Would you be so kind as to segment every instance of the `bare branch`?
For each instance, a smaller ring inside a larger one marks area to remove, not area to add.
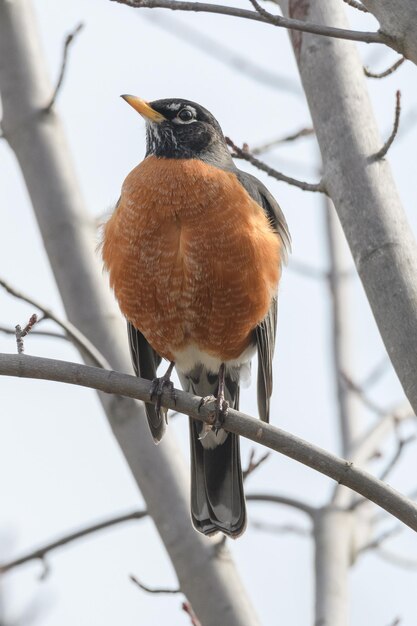
[[[232,140],[228,137],[226,137],[227,144],[233,149],[234,153],[232,156],[236,158],[240,158],[246,160],[259,169],[265,172],[270,176],[276,179],[297,187],[305,191],[318,192],[326,193],[324,185],[322,181],[317,184],[313,184],[301,181],[287,176],[270,167],[255,157],[243,147],[243,149],[236,146]]]
[[[51,110],[54,105],[64,80],[67,65],[69,48],[72,43],[84,26],[83,23],[79,23],[72,32],[68,34],[66,38],[64,43],[63,54],[59,76],[54,90],[50,101],[44,109],[43,111],[47,113]]]
[[[43,319],[49,319],[53,321],[64,330],[67,335],[74,345],[85,355],[90,359],[93,364],[104,369],[110,369],[110,364],[86,336],[68,320],[63,320],[39,302],[13,287],[7,282],[0,277],[0,286],[4,288],[9,294],[32,305],[41,311],[44,315]]]
[[[23,329],[19,324],[15,326],[15,332],[17,347],[18,354],[24,354],[24,345],[23,338],[28,335],[28,334],[32,329],[34,325],[38,322],[38,318],[36,314],[34,314],[30,317],[29,321]]]
[[[343,0],[345,3],[354,8],[360,11],[365,13],[369,13],[368,9],[362,4],[361,3],[356,1],[357,0]]]
[[[397,134],[399,125],[401,110],[401,92],[398,90],[396,93],[396,103],[394,121],[392,132],[390,136],[385,143],[381,149],[374,155],[371,158],[372,161],[382,160],[386,155],[392,144]]]
[[[413,570],[417,569],[417,559],[412,559],[395,553],[382,548],[381,548],[376,551],[377,555],[384,560],[396,566],[401,568]]]
[[[298,31],[311,33],[328,37],[332,37],[367,43],[382,43],[390,46],[390,39],[387,35],[377,32],[368,32],[354,31],[310,23],[299,20],[277,16],[270,14],[271,18],[265,16],[256,11],[251,11],[235,7],[231,7],[220,5],[209,4],[201,2],[192,2],[176,0],[109,0],[134,8],[164,8],[172,10],[177,10],[199,12],[205,12],[249,19],[280,27]]]
[[[202,626],[201,622],[198,619],[193,610],[191,605],[188,601],[184,601],[182,604],[182,608],[184,612],[185,612],[189,615],[191,622],[192,626]]]
[[[291,257],[288,267],[288,270],[312,279],[329,281],[330,271],[316,268],[308,264]],[[337,280],[343,280],[350,279],[356,276],[356,269],[350,270],[343,270],[335,273]]]
[[[32,330],[31,332],[31,336],[56,338],[65,340],[69,342],[69,338],[66,335],[52,331]],[[3,326],[0,325],[0,332],[4,333],[4,334],[16,336],[16,330],[11,327]],[[43,320],[41,319],[37,321],[39,323]]]
[[[269,70],[265,67],[257,64],[250,57],[240,54],[236,48],[228,47],[217,38],[210,37],[201,29],[195,29],[179,20],[170,18],[169,14],[165,13],[150,12],[142,14],[148,20],[170,34],[191,45],[204,53],[209,55],[211,59],[215,59],[257,82],[272,88],[299,96],[302,92],[298,82],[285,76]]]
[[[138,580],[133,574],[129,575],[130,580],[138,586],[142,590],[148,593],[155,594],[177,594],[181,593],[181,589],[177,588],[178,589],[166,588],[152,588],[145,585]]]
[[[356,1],[357,0],[343,0],[345,3],[354,8],[360,11],[365,13],[369,13],[368,9],[361,3]]]
[[[382,72],[378,73],[371,72],[368,67],[364,67],[364,72],[367,77],[377,79],[381,79],[393,73],[403,64],[406,59],[402,56],[386,70]]]
[[[247,469],[243,473],[243,480],[246,480],[250,474],[252,474],[261,464],[267,460],[271,453],[267,452],[260,456],[258,460],[255,460],[255,449],[252,449],[250,455]]]
[[[265,494],[247,494],[246,498],[248,502],[249,501],[257,502],[270,503],[286,506],[296,509],[306,514],[311,518],[314,518],[316,512],[316,508],[310,505],[303,501],[290,497],[283,496],[279,495]]]
[[[311,537],[312,535],[311,530],[302,527],[294,524],[274,524],[274,523],[256,520],[252,520],[249,525],[256,530],[267,532],[271,533],[276,535],[281,534],[283,535],[292,534],[302,537]]]
[[[224,422],[225,429],[285,455],[310,467],[346,486],[373,502],[417,532],[417,505],[388,485],[347,461],[293,435],[266,423],[230,408]],[[156,402],[155,398],[151,398],[152,382],[117,372],[74,363],[24,355],[0,354],[0,375],[48,380],[67,383],[99,390],[108,393],[139,399],[145,402]],[[162,406],[172,410],[178,410],[189,416],[212,425],[214,421],[214,402],[208,402],[205,406],[201,406],[201,399],[179,390],[175,390],[175,399],[171,393],[164,392],[162,396]],[[251,499],[259,499],[258,495]]]
[[[381,547],[381,545],[389,539],[399,534],[405,527],[401,525],[396,525],[389,529],[390,530],[385,531],[368,543],[360,547],[356,553],[360,554],[368,551],[375,550]]]
[[[381,442],[388,433],[397,426],[399,422],[408,419],[415,419],[415,416],[408,401],[404,405],[396,408],[395,413],[386,413],[373,425],[367,431],[357,442],[351,456],[352,460],[359,465],[366,463],[369,459],[374,458],[378,451],[378,448]]]
[[[367,388],[372,387],[381,377],[387,370],[391,365],[390,361],[387,355],[385,354],[377,364],[376,364],[364,379],[360,386],[363,390],[367,390]]]
[[[105,529],[125,522],[142,519],[148,515],[147,511],[135,511],[130,513],[111,518],[102,522],[97,523],[67,534],[56,540],[27,553],[20,557],[0,565],[0,573],[4,573],[23,564],[33,560],[39,560],[44,561],[47,554],[61,547],[78,539]]]
[[[397,435],[397,444],[395,452],[393,456],[383,471],[380,476],[380,480],[385,481],[400,459],[405,447],[417,439],[415,434],[405,438],[400,437],[396,429]]]
[[[258,155],[266,152],[278,145],[280,145],[298,140],[300,138],[310,136],[312,136],[316,133],[312,127],[304,127],[293,133],[291,133],[275,140],[270,141],[262,145],[250,149],[250,153],[253,155]]]
[[[398,409],[389,409],[382,407],[373,401],[366,393],[363,387],[360,386],[356,383],[344,372],[340,372],[340,375],[345,385],[360,398],[363,404],[377,415],[384,418],[389,414],[393,420],[402,420],[404,417],[402,406]],[[412,415],[411,410],[409,415]]]

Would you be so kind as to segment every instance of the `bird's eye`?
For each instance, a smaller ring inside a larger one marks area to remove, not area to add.
[[[194,116],[193,115],[192,111],[189,110],[189,109],[183,108],[178,114],[179,119],[184,122],[188,122],[192,120]]]

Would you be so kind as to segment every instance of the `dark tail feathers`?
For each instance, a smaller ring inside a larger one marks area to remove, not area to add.
[[[191,465],[191,512],[193,524],[197,530],[207,535],[220,531],[234,539],[244,532],[246,525],[246,512],[240,456],[239,437],[231,433],[227,435],[225,442],[211,449],[205,449],[199,439],[199,432],[202,426],[194,420],[190,419]]]

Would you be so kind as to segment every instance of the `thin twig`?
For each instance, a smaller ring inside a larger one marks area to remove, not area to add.
[[[233,150],[232,156],[236,158],[240,158],[249,162],[259,169],[265,172],[270,176],[276,179],[297,187],[305,191],[327,193],[325,189],[323,181],[321,181],[317,184],[313,184],[301,181],[287,176],[270,167],[255,157],[244,147],[243,149],[236,146],[232,140],[228,137],[226,137],[226,142]]]
[[[251,520],[250,525],[253,528],[257,530],[271,533],[277,535],[282,534],[280,535],[293,534],[303,537],[312,537],[312,531],[310,530],[294,524],[275,524],[270,522]]]
[[[176,0],[110,0],[136,9],[147,8],[151,9],[156,8],[163,8],[172,10],[176,10],[198,12],[205,12],[231,16],[254,20],[279,27],[325,36],[367,43],[379,43],[389,45],[391,40],[387,35],[379,32],[370,32],[354,31],[310,23],[295,19],[280,17],[282,16],[272,16],[273,19],[266,18],[257,11],[251,11],[234,7],[197,2],[192,2]]]
[[[230,408],[223,425],[225,430],[244,437],[287,456],[310,467],[352,489],[365,498],[373,502],[417,532],[417,505],[391,487],[352,463],[294,435]],[[151,398],[152,383],[144,379],[113,371],[109,371],[81,364],[31,356],[10,354],[0,354],[0,375],[68,383],[141,400],[145,402],[156,402],[155,396]],[[174,396],[171,392],[163,392],[162,397],[162,406],[172,410],[177,410],[195,419],[213,425],[214,401],[202,406],[201,399],[177,389]],[[302,508],[310,513],[311,507],[304,505]]]
[[[395,553],[382,548],[381,548],[376,551],[377,555],[384,560],[398,567],[403,567],[401,568],[413,570],[417,569],[417,559],[412,559]]]
[[[391,362],[385,353],[381,359],[372,369],[365,377],[360,386],[364,391],[371,387],[376,383],[377,383],[382,376],[387,370],[391,366]]]
[[[382,72],[378,73],[371,72],[368,67],[364,67],[364,73],[367,77],[377,79],[381,79],[393,73],[403,64],[406,59],[402,56],[386,70]]]
[[[69,337],[61,333],[51,331],[33,330],[31,332],[31,337],[35,336],[40,337],[46,337],[62,339],[70,342]],[[0,332],[9,335],[16,336],[16,331],[12,327],[2,326],[0,324]],[[42,320],[38,320],[39,323]]]
[[[393,456],[389,462],[380,475],[380,480],[385,481],[400,459],[405,447],[417,439],[415,434],[405,438],[402,438],[397,432],[397,444],[395,452]]]
[[[131,581],[135,584],[142,590],[148,593],[155,594],[178,594],[182,591],[178,588],[174,589],[170,588],[152,588],[145,585],[138,580],[134,575],[130,574],[129,577]]]
[[[250,455],[248,464],[247,469],[243,471],[243,480],[245,481],[248,477],[251,474],[263,463],[267,460],[270,455],[269,451],[260,456],[258,460],[255,460],[255,449],[251,449]]]
[[[357,550],[357,554],[363,553],[380,548],[383,543],[402,532],[404,526],[397,524],[388,530],[383,532],[374,539],[366,544],[362,546]]]
[[[36,314],[32,314],[29,321],[23,329],[19,324],[15,326],[15,334],[18,354],[24,354],[24,345],[23,338],[28,335],[34,326],[38,322],[38,318]]]
[[[83,23],[79,23],[72,32],[68,34],[65,40],[63,49],[63,53],[60,71],[58,79],[54,90],[50,100],[44,109],[44,112],[47,113],[51,110],[54,105],[61,88],[65,76],[67,65],[69,48],[72,43],[84,26]]]
[[[356,383],[346,373],[341,371],[339,374],[343,382],[349,390],[355,393],[361,400],[363,404],[377,415],[381,417],[384,417],[390,414],[394,420],[398,419],[399,420],[403,419],[403,415],[399,412],[397,413],[395,409],[390,410],[386,408],[382,407],[369,398],[364,389]]]
[[[343,0],[345,3],[354,8],[360,11],[365,13],[369,13],[368,9],[361,3],[356,1],[357,0]]]
[[[392,144],[397,134],[399,125],[401,110],[401,92],[398,90],[396,93],[396,103],[394,121],[393,128],[390,136],[383,146],[376,154],[372,156],[371,161],[377,161],[383,159],[386,155]]]
[[[68,320],[63,320],[39,302],[13,287],[3,279],[0,278],[0,286],[4,288],[9,294],[28,303],[41,311],[44,315],[42,319],[49,319],[53,321],[64,330],[72,342],[84,355],[88,356],[92,363],[104,369],[111,369],[109,363],[105,358],[86,336]]]
[[[316,511],[315,507],[295,498],[278,495],[268,494],[264,494],[247,494],[246,497],[247,501],[267,503],[271,503],[290,507],[300,511],[306,514],[311,518],[314,518]]]
[[[192,626],[202,626],[201,622],[199,620],[193,610],[191,605],[188,601],[184,601],[182,604],[182,610],[188,614],[190,618]]]
[[[207,35],[202,29],[196,29],[172,17],[166,13],[152,12],[148,14],[143,12],[143,16],[153,24],[161,28],[172,36],[179,38],[183,43],[187,43],[220,62],[230,67],[257,82],[272,88],[299,96],[302,92],[298,82],[256,63],[248,56],[241,54],[238,49],[227,46],[218,39]]]
[[[330,271],[316,268],[308,264],[291,257],[288,266],[288,270],[289,270],[309,278],[328,281],[330,276]],[[337,280],[344,280],[353,278],[357,276],[356,269],[348,269],[337,272],[336,273]]]
[[[97,532],[102,530],[125,522],[142,519],[148,515],[147,511],[137,511],[111,518],[107,520],[85,527],[80,530],[69,533],[54,541],[46,544],[41,547],[31,551],[20,557],[2,564],[0,564],[0,573],[4,573],[23,564],[33,560],[39,560],[44,561],[46,555],[55,550],[65,545],[83,537]]]
[[[314,135],[315,133],[314,128],[310,127],[304,127],[299,130],[293,133],[284,136],[275,140],[270,141],[262,145],[250,149],[251,155],[258,155],[266,152],[278,145],[280,145],[298,140],[300,138]]]

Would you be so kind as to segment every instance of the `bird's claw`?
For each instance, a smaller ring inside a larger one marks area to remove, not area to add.
[[[168,391],[175,404],[176,402],[176,396],[173,382],[171,381],[169,376],[165,375],[158,378],[153,379],[151,386],[150,395],[150,399],[152,400],[156,399],[155,407],[158,414],[161,409],[162,396],[164,391]]]
[[[216,403],[215,404],[214,409],[210,414],[210,421],[209,423],[216,434],[222,428],[223,424],[228,412],[229,407],[229,403],[225,399],[220,396],[216,397],[212,395],[202,397],[198,406],[198,412],[200,412],[202,407],[212,402]]]
[[[215,417],[214,426],[213,424],[213,429],[216,435],[223,426],[225,419],[227,416],[229,408],[229,403],[223,398],[216,398]]]

